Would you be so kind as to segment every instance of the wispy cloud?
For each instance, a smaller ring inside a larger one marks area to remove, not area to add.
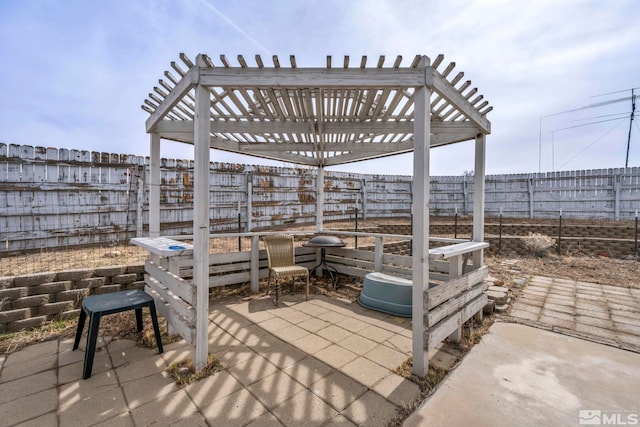
[[[630,103],[618,103],[600,111],[585,112],[585,116],[557,116],[544,119],[540,144],[540,117],[609,99],[592,100],[589,96],[640,86],[640,16],[636,0],[601,2],[538,0],[531,2],[499,0],[449,0],[445,2],[410,0],[308,0],[302,2],[250,0],[149,0],[88,3],[84,0],[49,0],[45,2],[0,1],[0,55],[4,60],[0,82],[0,142],[148,155],[148,137],[144,131],[145,114],[139,106],[179,53],[234,54],[295,54],[300,67],[324,65],[325,54],[335,57],[368,55],[370,65],[380,53],[387,56],[387,67],[396,55],[403,55],[405,66],[416,54],[445,55],[445,62],[453,61],[491,105],[492,134],[488,137],[487,168],[489,173],[538,171],[538,150],[542,150],[542,171],[552,169],[552,131],[555,136],[555,164],[578,169],[618,167],[624,164],[629,120],[609,132],[614,122],[562,130],[579,118],[630,111]],[[457,174],[473,168],[473,146],[465,143],[436,149],[432,156],[432,174]],[[412,169],[410,156],[398,156],[367,164],[346,165],[343,169],[377,173],[407,173]],[[193,156],[191,145],[165,143],[162,156],[184,158]],[[640,165],[640,128],[632,126],[631,165]],[[236,161],[232,154],[214,154],[217,161]]]
[[[206,0],[201,0],[201,3],[220,17],[224,21],[244,37],[252,44],[266,54],[272,55],[271,51],[265,47],[255,39],[237,24],[230,18]]]

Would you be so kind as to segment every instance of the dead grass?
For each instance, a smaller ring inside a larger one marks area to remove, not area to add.
[[[13,276],[51,271],[61,271],[119,265],[143,264],[148,254],[145,250],[133,245],[108,245],[108,246],[71,249],[62,249],[58,248],[8,256],[0,256],[0,277],[7,276]],[[237,236],[227,238],[218,238],[210,240],[210,253],[225,253],[239,249]],[[327,225],[327,229],[354,229],[354,222],[335,222]],[[381,224],[393,224],[397,222],[388,218],[380,220],[363,222],[359,228],[371,227]],[[316,225],[304,225],[282,228],[282,231],[308,231],[312,235]],[[374,238],[361,238],[357,239],[359,247],[374,244]],[[242,238],[240,246],[243,251],[249,250],[251,246],[251,238]],[[352,237],[342,238],[348,246],[354,246],[356,240]],[[296,245],[300,245],[308,239],[302,237],[302,240],[296,241]]]
[[[186,359],[182,361],[172,363],[167,369],[167,371],[174,380],[178,386],[182,387],[214,374],[223,370],[223,366],[214,354],[209,354],[207,364],[205,368],[197,372],[194,369],[192,359]]]
[[[65,320],[63,321],[53,321],[47,322],[39,328],[32,330],[28,330],[12,333],[0,334],[0,355],[12,353],[20,350],[29,345],[42,342],[49,341],[54,339],[74,337],[76,329],[77,320]]]
[[[561,278],[629,288],[640,288],[640,262],[634,259],[620,259],[597,256],[558,256],[550,253],[548,257],[542,258],[532,256],[511,258],[499,256],[485,256],[485,262],[489,267],[489,274],[509,284],[516,278],[536,275]]]
[[[58,339],[74,338],[77,327],[77,318],[72,318],[67,320],[50,321],[41,327],[31,330],[27,330],[14,333],[0,334],[0,354],[9,354],[20,350],[31,344]],[[134,341],[138,346],[152,349],[157,347],[150,315],[143,311],[143,332],[137,333],[136,328],[135,311],[128,311],[102,317],[100,324],[100,334],[118,339],[129,339]],[[165,345],[181,340],[180,335],[168,335],[165,322],[160,322],[161,341]],[[86,339],[87,327],[85,326],[83,339]]]

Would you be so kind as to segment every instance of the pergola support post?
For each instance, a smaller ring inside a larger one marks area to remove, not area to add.
[[[323,231],[323,222],[324,214],[323,216],[324,200],[324,178],[325,172],[323,166],[318,166],[317,170],[316,189],[316,231],[319,233]]]
[[[251,239],[250,267],[250,271],[251,291],[255,293],[259,292],[259,235],[253,235]]]
[[[209,145],[210,135],[210,92],[206,87],[198,85],[195,90],[194,163],[194,217],[193,221],[194,247],[193,255],[194,261],[193,279],[196,286],[196,321],[195,346],[193,358],[195,372],[206,368],[208,356],[208,326],[209,304],[209,197],[210,151]]]
[[[428,371],[429,362],[428,357],[428,308],[429,266],[429,185],[430,115],[430,89],[425,86],[417,88],[415,92],[414,117],[413,190],[413,221],[412,228],[413,232],[412,249],[413,284],[412,291],[412,335],[413,373],[423,379]],[[425,67],[429,65],[428,57],[423,57],[420,65]]]
[[[323,222],[324,214],[323,210],[324,206],[324,178],[325,172],[323,166],[318,166],[317,170],[316,187],[316,232],[321,233],[324,228]],[[321,263],[321,250],[317,248],[316,253],[316,263],[319,264]],[[316,271],[316,276],[318,277],[322,276],[323,272],[322,268],[318,268]]]
[[[253,209],[253,172],[249,172],[246,174],[247,184],[247,207],[246,212],[247,232],[251,232],[253,228],[252,207]]]
[[[160,185],[161,181],[160,168],[160,135],[157,133],[150,133],[150,165],[149,200],[149,237],[159,237],[160,233]]]
[[[474,177],[474,187],[473,220],[473,227],[472,240],[476,242],[484,242],[484,217],[485,205],[484,201],[485,185],[485,168],[486,146],[486,135],[482,134],[477,134],[475,141],[475,154]],[[474,268],[478,268],[482,266],[483,262],[483,250],[474,252],[473,261]]]

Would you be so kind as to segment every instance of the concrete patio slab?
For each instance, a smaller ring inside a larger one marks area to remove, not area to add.
[[[583,411],[608,416],[620,416],[626,422],[628,414],[640,415],[640,354],[523,325],[496,322],[479,344],[473,347],[462,363],[417,410],[404,423],[405,427],[424,426],[485,426],[508,425],[529,426],[552,425],[578,425]]]

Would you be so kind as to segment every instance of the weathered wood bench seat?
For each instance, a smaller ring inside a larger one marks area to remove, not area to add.
[[[489,243],[483,242],[478,242],[470,241],[441,247],[437,248],[429,249],[429,255],[431,259],[448,259],[452,257],[484,249],[489,247]]]

